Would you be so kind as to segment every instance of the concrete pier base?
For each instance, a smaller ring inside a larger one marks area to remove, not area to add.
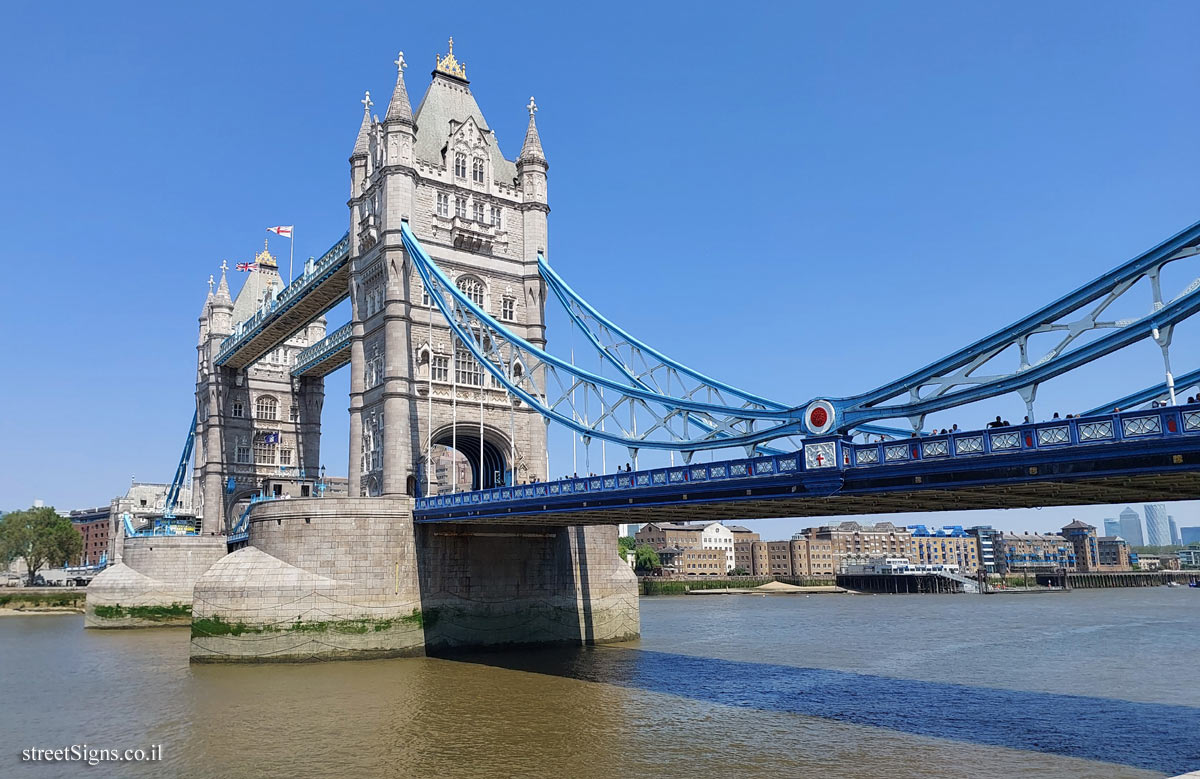
[[[200,576],[227,553],[225,538],[218,536],[157,536],[144,538],[128,537],[124,539],[122,561],[98,574],[88,586],[86,591],[85,628],[126,628],[188,625],[190,621],[194,586]]]
[[[251,517],[248,546],[233,552],[199,578],[195,588],[190,659],[197,662],[282,662],[424,655],[423,616],[414,559],[411,499],[313,499],[276,501],[256,506]]]
[[[259,504],[251,515],[248,546],[223,558],[200,577],[194,591],[191,657],[196,662],[288,662],[418,655],[443,649],[559,643],[599,643],[637,638],[639,627],[636,576],[617,555],[616,528],[518,528],[499,526],[434,525],[413,527],[411,498],[302,498]]]
[[[426,627],[426,647],[431,653],[442,649],[490,647],[526,644],[592,644],[630,640],[640,636],[637,578],[633,572],[618,556],[616,527],[528,527],[435,524],[417,526],[420,582],[424,612],[435,616]]]

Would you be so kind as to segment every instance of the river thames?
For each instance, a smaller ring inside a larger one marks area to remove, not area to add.
[[[1150,588],[991,596],[686,596],[642,598],[642,640],[590,649],[525,651],[432,658],[298,665],[189,665],[187,630],[85,631],[76,616],[22,616],[0,618],[3,742],[0,776],[294,777],[298,776],[473,777],[745,776],[752,777],[1162,777],[1200,768],[1200,591]],[[136,764],[20,763],[23,749],[74,745],[128,749],[162,745],[162,762]]]

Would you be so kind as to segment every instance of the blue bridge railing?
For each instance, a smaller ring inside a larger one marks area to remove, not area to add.
[[[291,370],[292,375],[301,375],[322,362],[331,355],[343,349],[350,339],[353,331],[353,323],[347,323],[317,342],[300,351],[297,357],[296,366]]]
[[[582,493],[601,493],[660,488],[686,484],[751,479],[774,476],[865,469],[930,460],[951,460],[1005,455],[1021,451],[1050,450],[1187,434],[1200,435],[1200,404],[1187,405],[1023,424],[943,435],[935,435],[858,444],[840,437],[807,439],[799,452],[567,479],[416,498],[416,512],[436,512],[440,509],[494,506],[540,498],[555,498]]]

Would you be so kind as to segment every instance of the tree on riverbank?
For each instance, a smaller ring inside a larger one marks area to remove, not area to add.
[[[637,543],[635,538],[632,536],[624,536],[618,538],[618,553],[622,560],[628,560],[628,552],[633,551],[636,547]]]
[[[6,566],[16,559],[23,559],[28,569],[28,584],[32,585],[39,570],[47,566],[59,567],[66,564],[69,559],[80,554],[83,546],[82,537],[69,520],[58,515],[52,507],[35,507],[27,510],[9,513],[0,518],[0,558]]]
[[[635,547],[635,570],[642,571],[648,571],[657,569],[661,567],[661,561],[656,551],[648,544],[643,544]]]

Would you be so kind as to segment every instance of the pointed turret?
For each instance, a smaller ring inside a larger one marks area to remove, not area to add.
[[[366,157],[369,149],[369,140],[371,132],[371,120],[370,109],[373,104],[371,100],[369,91],[367,91],[362,101],[364,108],[364,112],[351,158],[360,157]]]
[[[200,318],[201,323],[207,321],[210,308],[214,300],[214,278],[211,273],[208,282],[208,289],[205,301]]]
[[[227,264],[224,260],[221,266],[221,278],[215,295],[212,299],[212,303],[213,307],[227,307],[232,311],[233,302],[226,276]]]
[[[402,50],[394,63],[397,67],[398,71],[396,83],[385,117],[385,121],[390,122],[396,121],[413,124],[413,116],[404,78],[404,69],[407,67]]]
[[[532,95],[529,103],[526,107],[529,112],[529,122],[522,150],[518,158],[518,164],[525,161],[538,160],[544,162],[546,160],[536,125],[535,114],[538,109]]]

